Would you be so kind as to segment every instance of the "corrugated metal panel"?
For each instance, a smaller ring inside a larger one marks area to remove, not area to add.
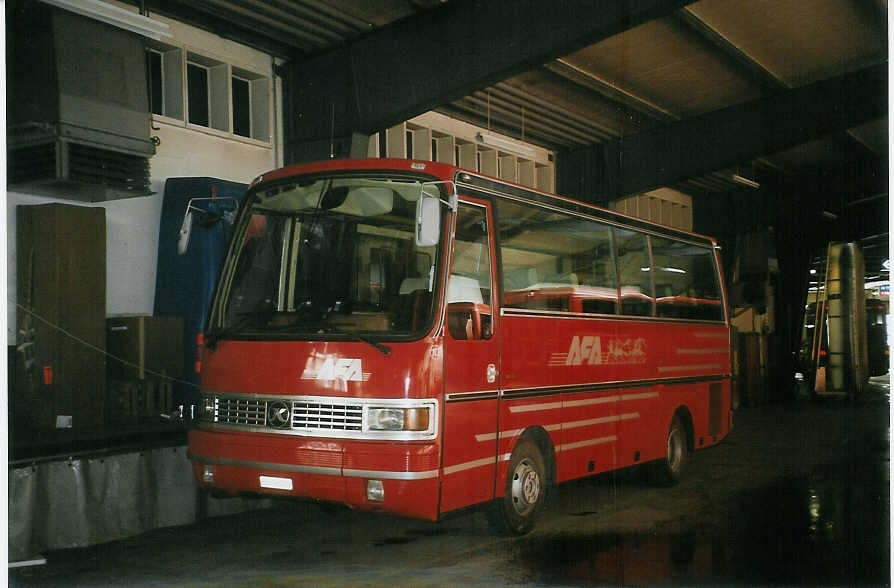
[[[81,547],[123,538],[157,528],[194,523],[197,516],[197,487],[185,447],[171,447],[146,451],[90,458],[53,461],[11,469],[9,473],[9,561],[21,560],[48,550]],[[208,498],[207,516],[216,516],[270,506],[269,500],[251,500],[239,498],[216,499]]]

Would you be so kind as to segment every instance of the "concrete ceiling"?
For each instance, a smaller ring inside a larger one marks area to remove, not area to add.
[[[883,0],[703,0],[688,4],[668,16],[651,20],[543,64],[533,64],[522,72],[435,106],[443,113],[560,151],[580,149],[771,96],[887,63],[887,2]],[[148,9],[172,16],[292,60],[307,59],[394,23],[444,9],[445,1],[428,0],[132,0]],[[698,196],[734,190],[733,174],[788,185],[820,172],[839,178],[869,176],[877,180],[841,188],[850,193],[843,207],[868,198],[871,203],[887,193],[888,119],[884,116],[777,152],[770,152],[675,183],[674,187]]]

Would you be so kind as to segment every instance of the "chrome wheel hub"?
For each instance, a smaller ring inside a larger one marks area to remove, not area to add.
[[[529,514],[533,509],[539,498],[541,490],[541,480],[537,470],[533,467],[528,459],[523,459],[517,465],[512,475],[511,488],[511,496],[514,509],[518,514],[523,516]]]

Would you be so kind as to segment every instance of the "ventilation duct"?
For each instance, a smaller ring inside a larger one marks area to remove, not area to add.
[[[20,1],[7,3],[8,45],[8,130],[8,188],[12,190],[86,201],[101,201],[149,194],[149,159],[155,152],[150,136],[150,118],[146,85],[144,47],[141,37],[103,23],[35,2]]]

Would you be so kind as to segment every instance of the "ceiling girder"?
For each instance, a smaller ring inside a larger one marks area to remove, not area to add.
[[[789,90],[788,86],[774,74],[752,56],[738,47],[718,31],[700,18],[686,7],[674,14],[677,21],[690,30],[694,32],[716,49],[723,55],[748,72],[751,78],[772,92]]]
[[[590,201],[606,202],[618,197],[676,183],[781,150],[885,116],[887,112],[887,63],[868,68],[692,118],[666,124],[634,135],[569,152],[557,174],[557,187],[562,194]]]
[[[595,92],[612,101],[656,120],[680,120],[679,115],[619,87],[601,78],[570,63],[564,59],[560,58],[544,65],[544,68],[579,86]]]
[[[392,23],[307,60],[289,63],[283,70],[285,93],[289,96],[285,116],[286,160],[293,162],[348,153],[351,134],[369,134],[465,96],[514,75],[658,17],[671,14],[692,0],[630,0],[623,2],[593,2],[589,0],[569,0],[558,4],[537,0],[456,0]],[[531,34],[532,24],[546,34]]]

